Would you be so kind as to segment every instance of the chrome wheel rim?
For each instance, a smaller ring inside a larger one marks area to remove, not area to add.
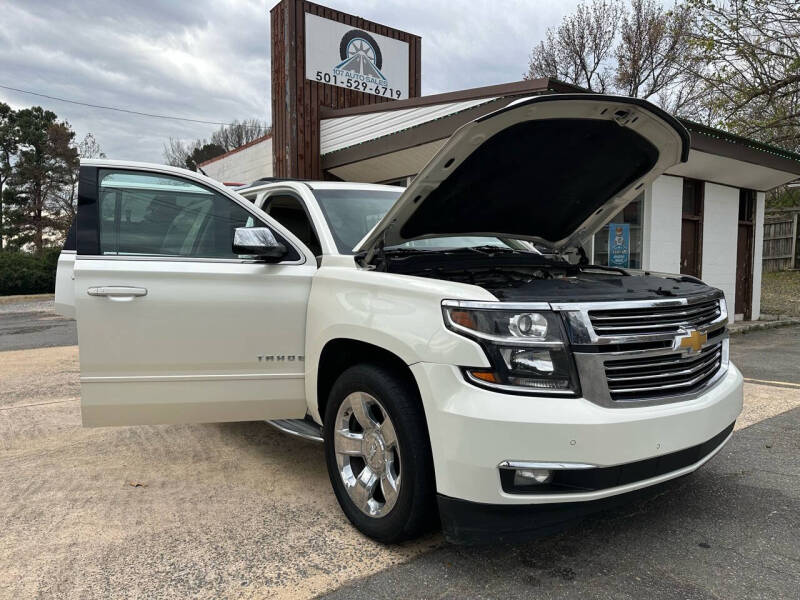
[[[379,518],[389,513],[397,502],[401,484],[400,471],[400,450],[394,426],[386,410],[376,398],[364,392],[353,392],[345,398],[338,410],[334,430],[334,448],[340,476],[349,497],[362,512],[370,517]]]

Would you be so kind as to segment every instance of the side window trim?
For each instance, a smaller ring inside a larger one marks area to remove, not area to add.
[[[287,237],[284,231],[285,227],[275,221],[281,229],[276,229],[273,223],[265,222],[252,201],[240,199],[237,195],[222,192],[203,183],[169,171],[141,169],[125,165],[120,166],[108,164],[108,166],[88,165],[81,165],[79,173],[78,208],[76,219],[76,258],[86,259],[183,262],[197,262],[249,264],[260,264],[259,260],[246,258],[224,258],[179,256],[137,255],[103,255],[100,248],[100,211],[99,192],[100,186],[99,175],[101,170],[144,175],[160,175],[179,178],[223,197],[234,203],[250,214],[254,220],[275,231],[297,254],[299,258],[270,264],[279,265],[301,265],[307,262],[306,252]],[[119,221],[119,210],[115,210],[115,220]]]
[[[271,201],[271,197],[281,195],[285,195],[292,196],[298,202],[307,218],[312,231],[317,240],[318,244],[322,245],[322,238],[320,234],[319,228],[315,222],[310,212],[306,201],[297,191],[289,187],[280,187],[271,189],[265,191],[261,207],[261,210],[269,215],[267,210]],[[253,204],[260,198],[257,196]],[[309,253],[314,254],[308,247]]]

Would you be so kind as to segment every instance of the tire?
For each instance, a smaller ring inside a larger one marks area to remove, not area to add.
[[[351,41],[357,38],[362,38],[371,46],[375,55],[374,65],[379,71],[382,67],[382,54],[379,46],[374,38],[368,33],[362,30],[353,29],[355,30],[348,31],[342,38],[340,42],[340,59],[345,60],[348,56],[347,48]]]
[[[352,524],[365,535],[382,543],[393,543],[416,537],[437,522],[434,472],[427,427],[418,391],[414,383],[392,369],[370,364],[362,364],[350,368],[340,375],[331,389],[324,417],[323,435],[327,468],[334,492],[343,511]],[[368,406],[366,418],[374,423],[385,413],[379,427],[361,427],[353,406]],[[372,477],[379,477],[369,497],[369,484],[360,485],[361,479],[373,481]],[[360,447],[362,455],[344,456],[341,451],[358,452]],[[357,429],[363,430],[359,439]],[[365,494],[369,499],[365,505]]]

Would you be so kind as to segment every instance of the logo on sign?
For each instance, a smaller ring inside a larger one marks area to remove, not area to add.
[[[381,73],[382,61],[382,55],[379,45],[371,35],[361,30],[351,30],[342,37],[340,44],[340,54],[341,62],[334,67],[334,71],[338,76],[353,77],[361,76],[372,79],[384,85],[388,83],[386,77]]]

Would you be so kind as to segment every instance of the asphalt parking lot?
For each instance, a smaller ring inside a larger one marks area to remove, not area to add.
[[[467,548],[445,545],[438,533],[399,547],[380,547],[354,531],[341,514],[329,487],[320,446],[280,434],[264,423],[249,423],[85,429],[80,427],[77,349],[74,323],[53,315],[51,302],[0,303],[0,590],[0,598],[305,598],[319,595],[334,598],[800,598],[800,327],[749,333],[733,339],[731,354],[746,376],[746,407],[733,438],[718,457],[694,475],[669,485],[645,502],[592,518],[567,531],[522,545]]]

